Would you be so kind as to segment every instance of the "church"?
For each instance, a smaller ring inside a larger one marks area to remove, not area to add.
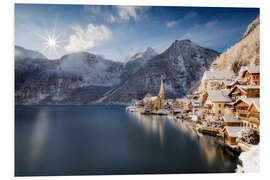
[[[165,107],[165,98],[164,85],[162,77],[161,79],[161,83],[159,92],[158,96],[151,96],[150,92],[149,94],[148,92],[145,97],[141,101],[137,103],[137,107],[146,108],[151,109],[151,111],[158,111],[160,109],[164,109]]]

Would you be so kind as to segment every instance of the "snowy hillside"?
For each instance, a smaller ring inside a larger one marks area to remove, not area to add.
[[[66,74],[74,74],[79,76],[82,77],[85,87],[86,85],[105,86],[109,86],[118,85],[120,82],[120,76],[122,72],[122,67],[121,63],[108,60],[105,59],[99,56],[85,52],[79,52],[81,53],[76,53],[70,54],[63,56],[60,60],[59,67],[62,72]]]
[[[216,67],[216,69],[221,70],[227,69],[236,71],[237,72],[240,70],[241,66],[245,66],[250,65],[252,66],[261,64],[260,63],[260,17],[257,17],[247,28],[246,32],[243,35],[241,40],[233,46],[220,55],[213,63]]]
[[[19,46],[15,46],[15,60],[19,60],[28,58],[33,59],[47,59],[47,57],[40,53],[35,51],[25,49],[25,48]]]

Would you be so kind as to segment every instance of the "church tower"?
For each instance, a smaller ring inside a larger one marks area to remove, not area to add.
[[[160,108],[159,106],[160,109],[164,109],[165,104],[164,106],[165,102],[165,94],[164,89],[163,78],[161,78],[161,83],[160,87],[159,96],[158,94],[160,101]]]

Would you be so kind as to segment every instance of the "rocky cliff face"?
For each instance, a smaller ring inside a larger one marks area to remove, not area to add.
[[[208,69],[213,60],[220,54],[215,51],[205,48],[199,46],[195,44],[189,40],[185,40],[179,41],[177,40],[166,50],[162,53],[148,60],[145,65],[141,68],[135,73],[127,79],[122,82],[121,85],[112,90],[99,100],[98,102],[106,103],[110,103],[114,102],[119,103],[128,103],[140,99],[145,96],[148,92],[153,95],[157,95],[159,90],[161,77],[164,79],[165,97],[170,98],[183,97],[188,91],[191,88],[200,80],[205,70]]]
[[[49,60],[44,56],[39,53],[27,50],[20,47],[15,47],[15,53],[18,49],[22,52],[15,56],[15,100],[16,104],[89,104],[93,103],[116,104],[126,104],[143,97],[148,91],[153,95],[157,94],[159,90],[161,76],[163,75],[165,92],[165,98],[171,98],[182,97],[200,80],[205,70],[208,69],[213,60],[220,54],[215,51],[201,47],[188,40],[177,41],[171,44],[169,48],[158,54],[151,48],[147,48],[144,52],[138,53],[131,57],[129,61],[125,63],[121,63],[108,60],[90,53],[83,52],[65,55],[60,60]]]

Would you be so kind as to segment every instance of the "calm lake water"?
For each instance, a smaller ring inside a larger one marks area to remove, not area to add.
[[[83,175],[106,174],[151,174],[156,173],[160,174],[165,173],[210,173],[233,172],[236,167],[237,159],[225,150],[220,139],[213,137],[197,134],[190,123],[186,121],[176,120],[171,120],[166,117],[158,116],[147,116],[125,112],[125,106],[106,106],[93,105],[89,106],[15,106],[15,176],[22,176],[45,175]]]

